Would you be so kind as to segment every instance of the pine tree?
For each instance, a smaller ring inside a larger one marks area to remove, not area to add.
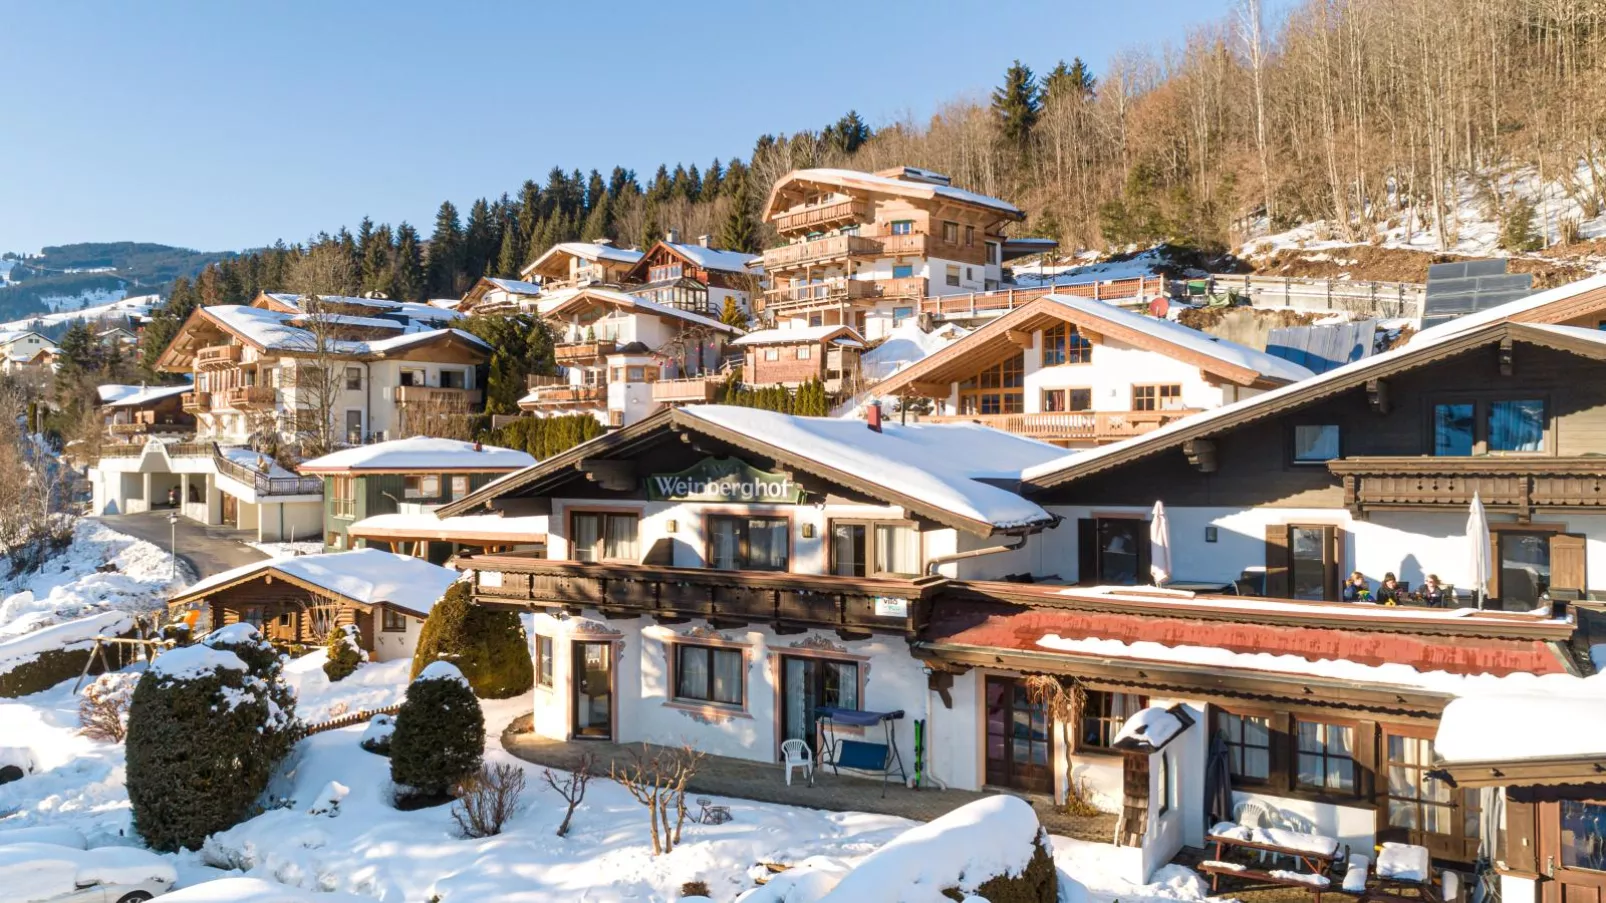
[[[521,246],[525,254],[533,259],[532,246],[535,231],[541,218],[542,198],[538,184],[532,180],[526,180],[521,188],[517,205],[516,227],[519,233]]]
[[[748,323],[748,319],[733,296],[727,295],[724,299],[719,321],[725,325],[746,330]]]
[[[637,247],[644,250],[651,248],[664,234],[658,218],[658,211],[656,205],[650,202],[646,209],[641,232],[637,240]]]
[[[370,292],[379,292],[389,297],[393,291],[393,240],[391,231],[388,225],[382,225],[373,231],[369,239],[362,263],[362,290]]]
[[[403,222],[397,228],[397,243],[395,255],[394,273],[392,278],[393,298],[405,301],[423,301],[425,296],[425,278],[417,232],[410,224]]]
[[[579,236],[581,241],[595,241],[602,238],[612,238],[614,229],[613,208],[613,200],[611,195],[604,193],[593,206],[585,221]]]
[[[719,159],[715,158],[703,178],[703,197],[710,200],[721,195],[724,172]]]
[[[1091,100],[1095,93],[1096,82],[1090,70],[1081,58],[1077,56],[1069,67],[1061,59],[1042,81],[1042,98],[1045,103],[1075,99],[1080,100]]]
[[[758,224],[750,204],[746,187],[746,180],[742,179],[739,183],[736,192],[732,197],[726,216],[721,224],[716,243],[719,247],[729,250],[751,253],[756,253],[758,249]]]
[[[488,267],[493,264],[499,245],[496,241],[494,222],[489,204],[482,198],[472,203],[464,236],[463,269],[461,288],[465,289],[484,275]]]
[[[515,226],[504,230],[501,246],[497,258],[495,274],[503,278],[516,279],[526,262],[521,235]]]
[[[374,225],[370,217],[365,215],[361,220],[356,239],[356,262],[360,272],[368,257],[372,246],[374,232]]]
[[[442,203],[437,214],[434,231],[429,242],[425,275],[425,286],[428,297],[454,297],[461,293],[460,282],[464,258],[463,235],[456,208],[449,200]]]
[[[855,110],[851,110],[836,122],[826,127],[822,134],[822,140],[844,154],[853,154],[872,137],[872,132]]]
[[[1006,72],[1005,83],[992,93],[992,109],[999,119],[1005,139],[1021,150],[1025,149],[1040,112],[1041,104],[1033,72],[1017,59]]]

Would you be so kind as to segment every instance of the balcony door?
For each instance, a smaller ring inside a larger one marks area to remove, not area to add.
[[[1489,589],[1491,597],[1499,600],[1501,608],[1508,610],[1530,610],[1539,605],[1552,588],[1582,591],[1588,588],[1585,561],[1585,541],[1583,535],[1541,530],[1501,530],[1494,531],[1492,538],[1494,572]]]
[[[1150,546],[1147,521],[1137,517],[1100,517],[1080,519],[1078,523],[1079,563],[1078,582],[1085,585],[1133,585],[1149,582]]]
[[[1052,793],[1054,778],[1052,760],[1052,720],[1043,707],[1030,702],[1023,682],[1014,678],[985,676],[985,718],[986,730],[985,783],[991,786],[1036,793]]]
[[[576,641],[573,645],[573,669],[572,682],[573,704],[573,734],[574,738],[612,740],[614,650],[611,642]]]
[[[1545,865],[1550,880],[1543,883],[1543,903],[1606,903],[1606,802],[1595,800],[1563,800],[1539,803],[1540,835],[1539,863]]]
[[[800,739],[809,744],[811,750],[819,751],[815,728],[818,707],[833,707],[859,710],[859,663],[806,656],[781,656],[782,740]]]

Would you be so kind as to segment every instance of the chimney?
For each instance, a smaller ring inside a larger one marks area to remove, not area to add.
[[[675,244],[679,243],[679,235],[678,230],[672,228],[667,231],[665,241],[671,244]]]
[[[697,243],[700,247],[707,248],[711,248],[711,236],[705,233],[698,236],[697,239]]]
[[[870,430],[878,433],[882,432],[882,408],[879,400],[872,400],[868,405],[866,410],[867,418],[867,425]]]

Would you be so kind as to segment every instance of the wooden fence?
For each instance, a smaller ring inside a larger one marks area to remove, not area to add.
[[[311,735],[342,728],[369,721],[374,716],[380,714],[393,715],[400,711],[401,703],[370,710],[360,710],[306,726],[306,735]]]

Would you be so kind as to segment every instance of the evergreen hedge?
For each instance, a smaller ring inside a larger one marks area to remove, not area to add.
[[[422,801],[444,801],[456,784],[479,770],[484,752],[484,717],[474,692],[458,670],[443,662],[438,662],[411,683],[396,717],[395,729],[390,738],[391,775],[403,798]]]
[[[602,434],[606,428],[591,414],[573,414],[550,417],[522,417],[488,433],[484,441],[492,445],[526,451],[538,460],[549,458]]]
[[[421,630],[412,665],[412,677],[417,678],[428,665],[440,660],[449,661],[460,670],[477,696],[490,699],[509,698],[523,693],[533,687],[534,673],[525,632],[517,613],[491,610],[472,603],[469,583],[458,582],[449,587],[441,600],[434,605]]]
[[[333,627],[326,640],[327,659],[323,667],[323,671],[331,682],[337,682],[352,674],[366,659],[366,655],[360,646],[358,628],[354,625]]]
[[[805,416],[829,416],[832,406],[832,400],[819,379],[814,378],[792,390],[776,385],[753,388],[732,380],[721,388],[716,399],[718,403],[774,411],[781,413]]]
[[[128,719],[126,781],[136,829],[153,850],[198,849],[206,836],[233,826],[251,815],[274,770],[301,736],[301,728],[294,716],[294,694],[281,678],[279,659],[250,625],[235,625],[206,643],[214,649],[235,653],[246,668],[198,667],[174,674],[163,668],[161,656],[135,687]],[[202,660],[200,649],[180,649],[164,655]]]

